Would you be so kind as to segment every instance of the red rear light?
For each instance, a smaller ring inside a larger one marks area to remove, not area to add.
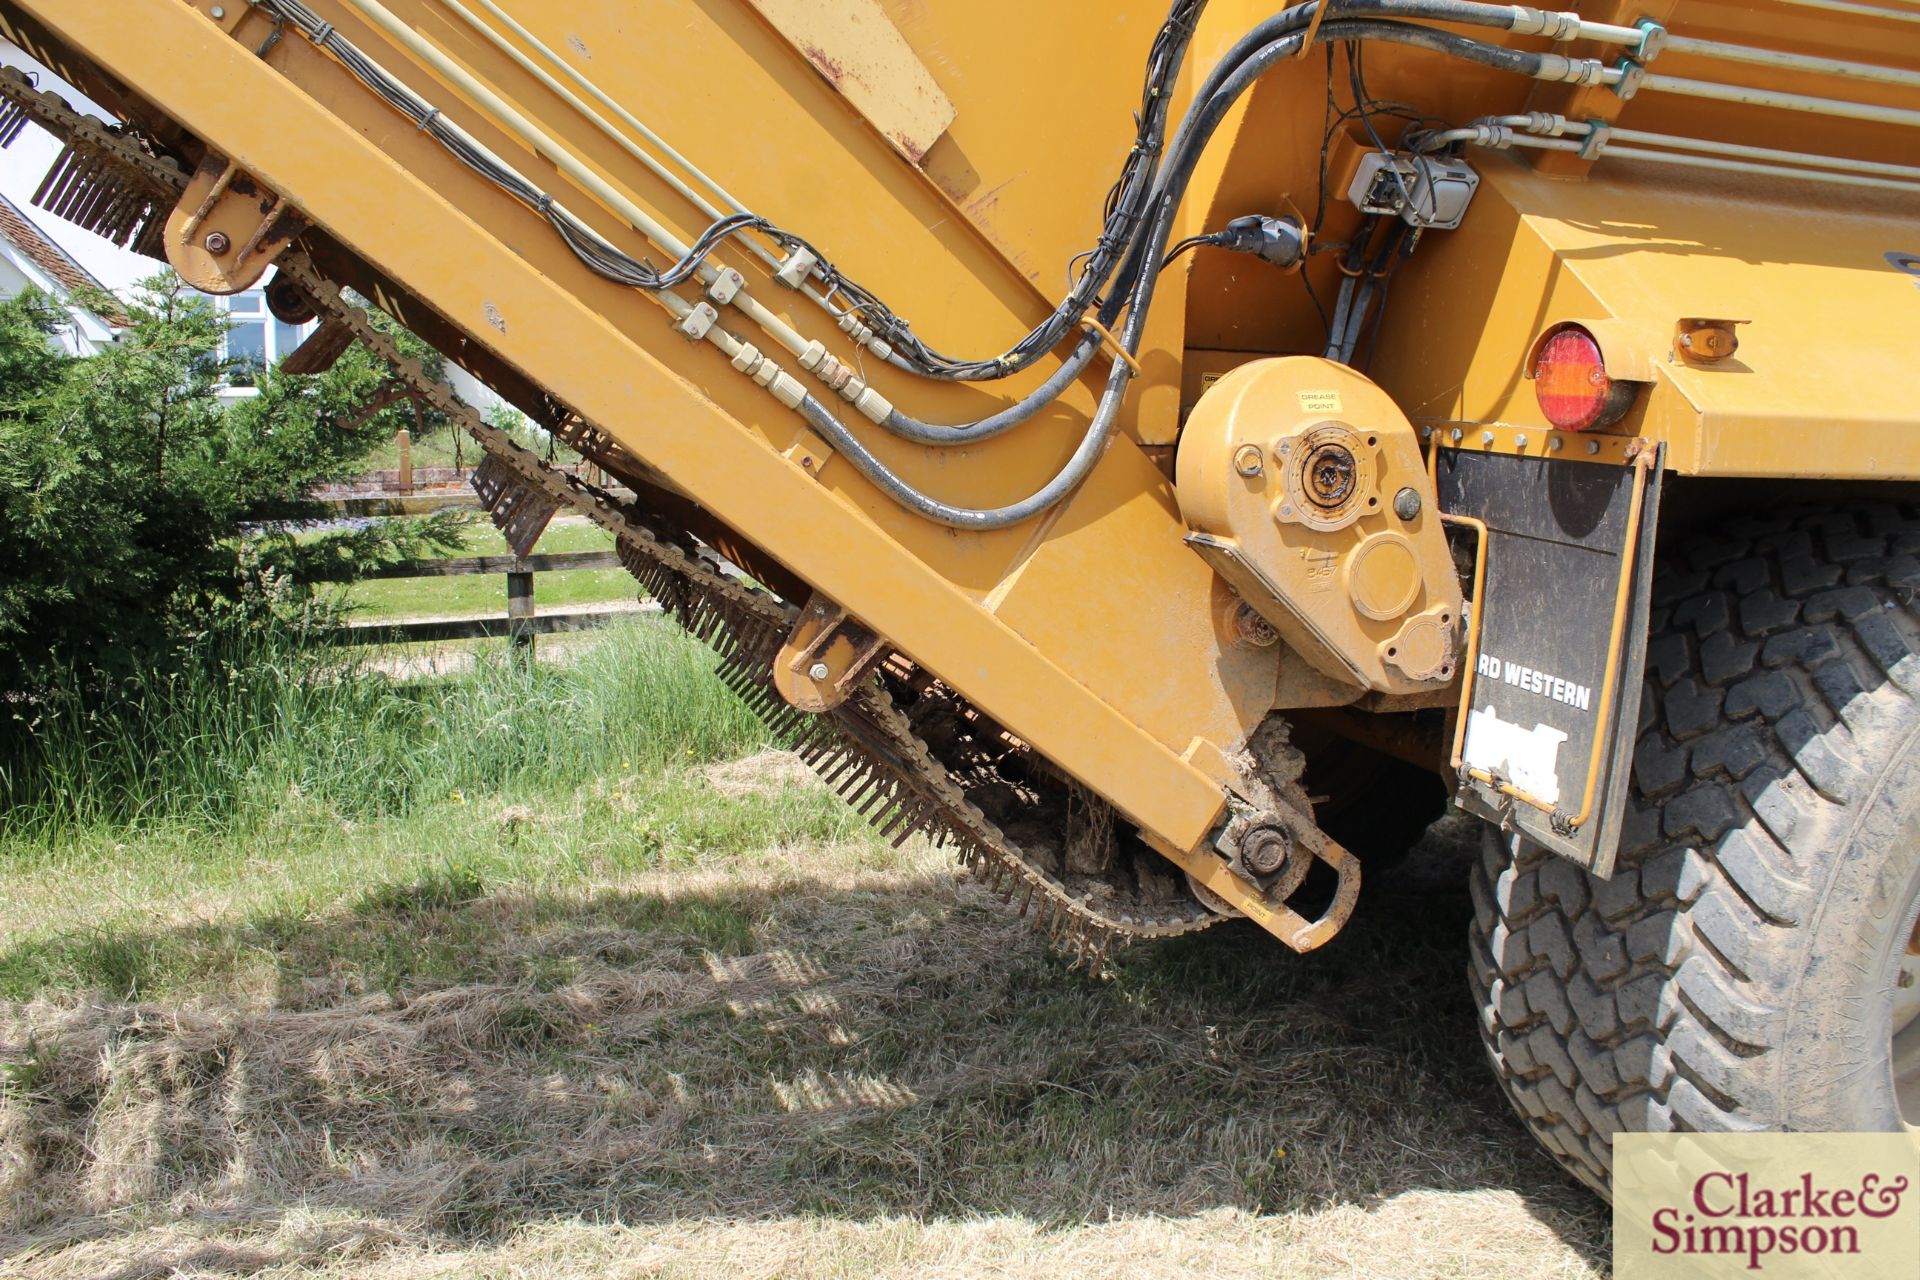
[[[1538,346],[1533,371],[1538,403],[1549,424],[1561,430],[1583,431],[1619,416],[1626,406],[1622,401],[1615,410],[1615,383],[1606,370],[1601,349],[1592,335],[1578,325],[1567,324],[1549,331]]]

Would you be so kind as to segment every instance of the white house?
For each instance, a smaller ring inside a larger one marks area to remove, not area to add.
[[[71,355],[92,355],[117,341],[118,332],[125,327],[125,318],[115,307],[93,311],[71,300],[76,290],[103,290],[101,283],[41,229],[17,204],[0,194],[0,298],[11,298],[31,286],[64,304],[70,320],[54,335],[54,341]]]
[[[232,295],[215,297],[212,301],[228,322],[220,356],[230,365],[226,385],[219,394],[230,397],[253,395],[255,370],[276,365],[293,351],[317,326],[313,323],[294,325],[278,320],[267,310],[264,288],[255,287]]]

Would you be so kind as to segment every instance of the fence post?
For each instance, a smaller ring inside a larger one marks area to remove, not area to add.
[[[397,488],[401,494],[411,494],[413,490],[413,475],[410,432],[403,427],[397,431],[395,438],[398,456]]]
[[[507,602],[508,632],[513,660],[530,664],[534,656],[535,635],[532,624],[535,613],[534,605],[533,572],[509,571],[507,575]]]

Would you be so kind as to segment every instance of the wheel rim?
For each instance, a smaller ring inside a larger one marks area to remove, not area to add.
[[[1920,1131],[1920,917],[1916,917],[1912,931],[1902,952],[1896,954],[1890,1026],[1891,1056],[1896,1102],[1907,1129]]]

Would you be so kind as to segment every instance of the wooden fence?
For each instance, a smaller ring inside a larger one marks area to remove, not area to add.
[[[339,631],[336,642],[353,645],[401,642],[405,643],[505,637],[511,640],[516,651],[530,657],[536,635],[590,630],[638,612],[657,611],[658,606],[647,601],[636,609],[599,610],[536,614],[534,600],[535,573],[620,568],[618,557],[609,550],[538,555],[522,558],[508,555],[408,561],[383,568],[367,576],[375,578],[408,579],[446,576],[503,574],[506,579],[506,613],[470,618],[409,621],[373,621],[350,624]]]

